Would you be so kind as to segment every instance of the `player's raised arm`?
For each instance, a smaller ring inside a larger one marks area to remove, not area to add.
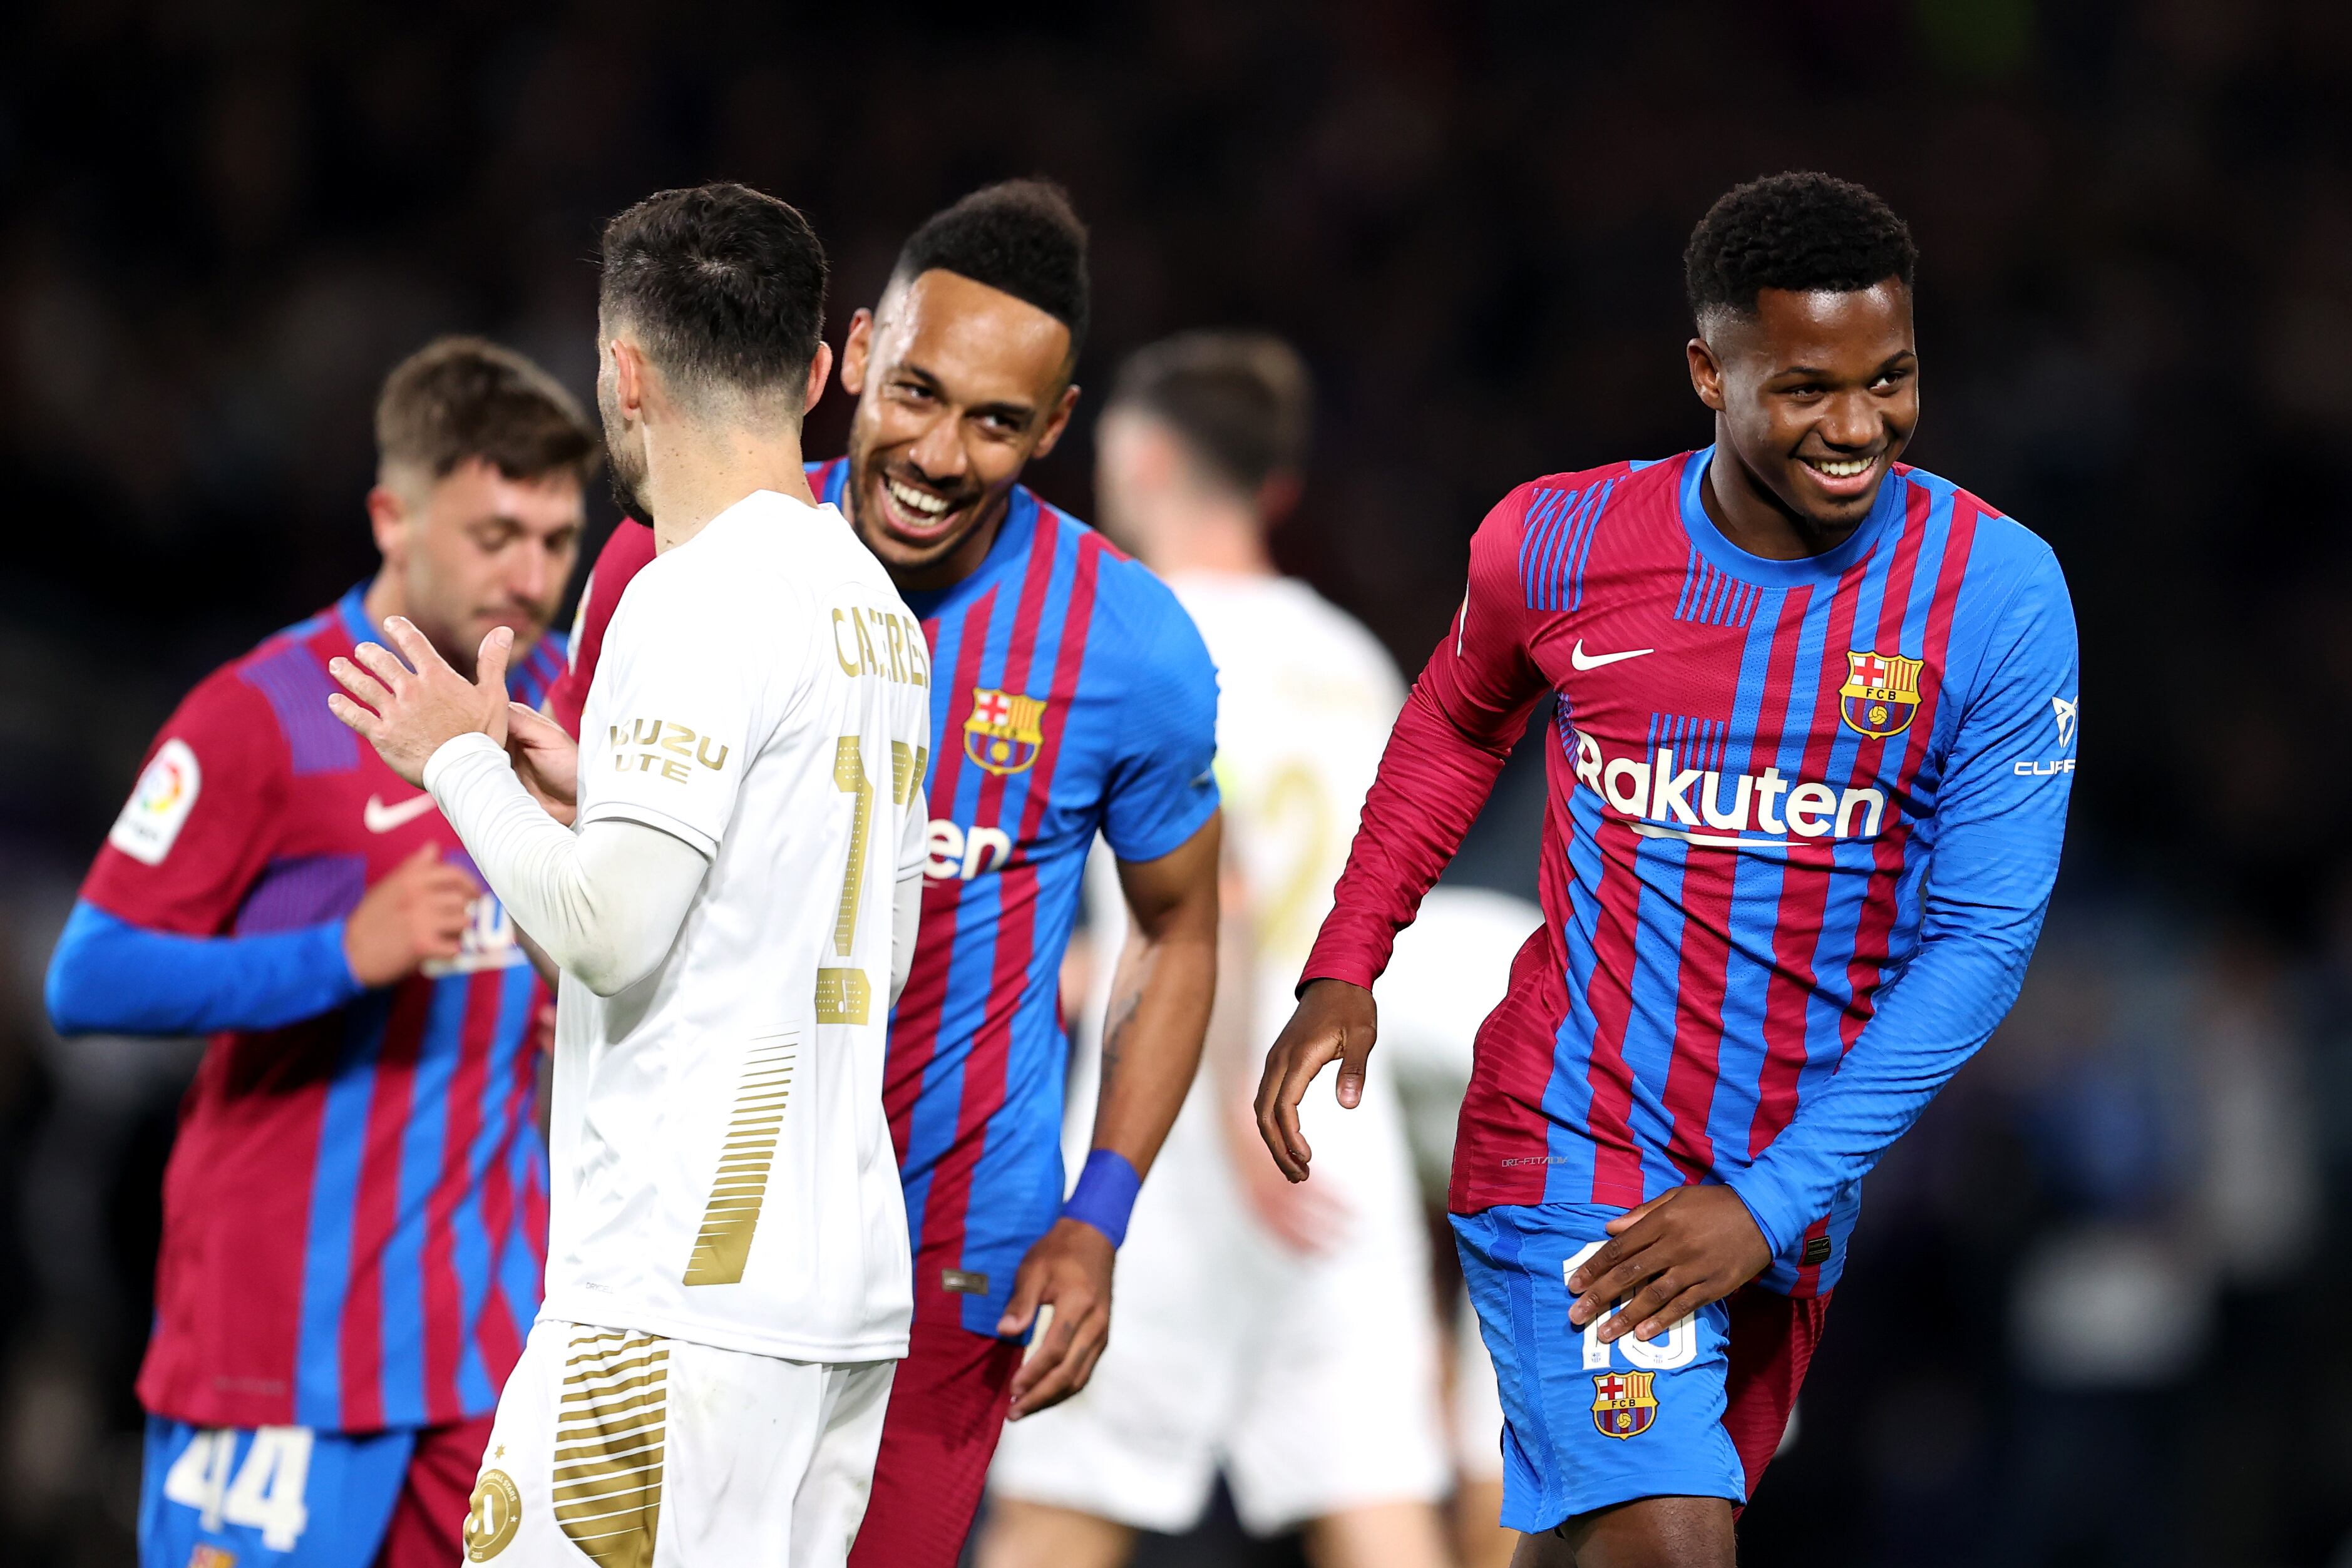
[[[1385,967],[1397,931],[1411,922],[1423,898],[1457,851],[1548,684],[1528,656],[1525,642],[1527,612],[1517,559],[1531,486],[1521,486],[1492,509],[1472,540],[1467,588],[1454,622],[1414,685],[1391,734],[1328,917],[1302,975],[1300,1005],[1269,1051],[1256,1101],[1258,1129],[1276,1164],[1293,1182],[1306,1179],[1313,1154],[1299,1127],[1297,1108],[1315,1077],[1335,1060],[1342,1063],[1336,1092],[1343,1106],[1358,1104],[1377,1023],[1370,988]]]

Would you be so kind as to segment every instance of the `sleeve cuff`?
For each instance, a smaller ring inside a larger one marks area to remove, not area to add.
[[[720,841],[715,837],[671,814],[634,801],[614,800],[601,802],[580,816],[579,824],[582,829],[595,821],[616,820],[631,821],[659,831],[679,840],[695,849],[707,861],[716,862]]]
[[[1777,1259],[1797,1246],[1810,1222],[1794,1212],[1777,1184],[1753,1166],[1728,1176],[1725,1180],[1747,1207],[1767,1244],[1770,1255]]]

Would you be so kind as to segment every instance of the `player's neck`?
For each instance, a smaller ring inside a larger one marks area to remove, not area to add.
[[[798,431],[732,429],[701,431],[678,426],[648,444],[646,477],[640,488],[654,522],[657,553],[670,550],[696,537],[712,519],[759,490],[772,491],[812,507],[816,504],[805,476]]]
[[[1788,507],[1741,463],[1719,433],[1706,483],[1700,486],[1702,505],[1708,517],[1729,542],[1751,555],[1767,559],[1793,560],[1825,554],[1849,538],[1860,522],[1825,525]]]
[[[1145,533],[1150,546],[1143,552],[1147,564],[1162,576],[1192,574],[1247,577],[1276,575],[1276,569],[1265,545],[1265,526],[1248,507],[1237,505],[1183,505],[1173,508]]]

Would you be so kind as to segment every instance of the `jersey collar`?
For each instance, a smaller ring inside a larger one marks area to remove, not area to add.
[[[1864,557],[1904,517],[1906,484],[1900,474],[1891,472],[1882,479],[1872,510],[1848,538],[1828,552],[1788,560],[1755,556],[1727,538],[1706,512],[1700,491],[1715,449],[1710,445],[1688,455],[1677,485],[1680,517],[1693,546],[1717,568],[1738,579],[1767,587],[1794,587],[1838,580],[1852,565]]]

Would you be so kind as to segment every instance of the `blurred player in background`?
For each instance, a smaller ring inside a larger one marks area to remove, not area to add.
[[[1348,838],[1404,692],[1391,662],[1370,633],[1301,582],[1276,573],[1265,536],[1297,502],[1308,449],[1310,388],[1306,366],[1285,343],[1258,334],[1196,332],[1147,348],[1127,362],[1098,428],[1097,490],[1108,528],[1166,580],[1199,627],[1222,671],[1217,768],[1227,816],[1226,948],[1208,1061],[1133,1218],[1109,1344],[1087,1390],[1059,1409],[1009,1430],[992,1477],[992,1511],[979,1558],[984,1568],[1113,1568],[1132,1555],[1138,1530],[1181,1532],[1199,1521],[1222,1468],[1245,1529],[1264,1536],[1304,1525],[1310,1559],[1327,1568],[1433,1568],[1447,1560],[1436,1503],[1448,1490],[1426,1243],[1398,1102],[1385,1072],[1372,1077],[1360,1115],[1318,1105],[1311,1113],[1330,1182],[1292,1188],[1266,1161],[1249,1114],[1260,1041],[1253,1018],[1282,1015],[1342,864]],[[1093,923],[1096,935],[1118,933],[1116,909]]]
[[[535,1116],[537,983],[498,899],[483,893],[448,823],[327,711],[328,664],[402,616],[463,670],[493,628],[512,637],[506,690],[530,704],[562,666],[562,639],[546,633],[572,566],[599,444],[573,399],[521,356],[474,339],[443,339],[394,370],[377,405],[378,481],[366,501],[383,565],[373,580],[206,678],[167,721],[86,883],[51,965],[47,999],[58,1031],[213,1036],[184,1104],[165,1180],[155,1320],[137,1391],[149,1415],[140,1521],[141,1560],[152,1568],[191,1564],[417,1565],[451,1563],[499,1389],[515,1363],[541,1296],[546,1162]]]
[[[1558,694],[1540,888],[1548,925],[1518,956],[1510,993],[1484,1026],[1453,1168],[1453,1222],[1507,1411],[1504,1522],[1526,1532],[1520,1563],[1724,1565],[1734,1561],[1734,1518],[1781,1438],[1843,1264],[1864,1175],[1991,1031],[2014,998],[2054,881],[2074,765],[2077,696],[2074,616],[2057,562],[2042,540],[1944,479],[1897,464],[1919,413],[1909,232],[1875,195],[1823,175],[1788,173],[1728,192],[1699,223],[1686,253],[1692,383],[1717,424],[1711,449],[1530,481],[1492,510],[1473,540],[1466,599],[1401,716],[1292,1019],[1270,1052],[1258,1108],[1268,1151],[1298,1181],[1314,1155],[1295,1110],[1317,1071],[1337,1059],[1340,1102],[1357,1103],[1377,1023],[1370,989],[1394,938],[1460,842],[1538,698]]]
[[[919,752],[929,733],[928,672],[919,659],[842,660],[835,632],[848,625],[901,643],[915,627],[877,562],[805,480],[797,434],[832,365],[821,335],[825,256],[796,210],[739,184],[661,192],[611,220],[604,234],[598,395],[616,488],[656,524],[658,553],[614,621],[585,750],[493,686],[502,633],[484,644],[478,682],[458,676],[404,620],[386,626],[402,658],[372,643],[335,664],[334,711],[406,777],[421,779],[534,941],[562,971],[552,1122],[555,1165],[546,1305],[502,1398],[467,1524],[467,1559],[536,1564],[840,1564],[865,1511],[884,1408],[909,1318],[905,1219],[880,1109],[886,1013],[912,952],[925,834]]]
[[[878,305],[854,314],[842,358],[842,384],[858,402],[846,456],[810,468],[819,496],[845,513],[922,622],[920,646],[845,626],[837,648],[845,665],[926,659],[932,672],[928,878],[913,976],[893,1015],[886,1094],[914,1249],[915,1327],[890,1404],[867,1521],[852,1559],[863,1568],[950,1568],[961,1552],[1008,1410],[1016,1420],[1083,1387],[1106,1341],[1114,1257],[1137,1191],[1192,1081],[1214,984],[1219,827],[1214,777],[1215,673],[1191,620],[1157,579],[1017,482],[1025,464],[1058,442],[1078,395],[1071,379],[1089,311],[1085,232],[1058,188],[1027,180],[987,187],[932,217],[907,241]],[[1111,843],[1133,928],[1119,965],[1092,1151],[1066,1202],[1059,1140],[1068,1046],[1059,1016],[1058,977],[1088,849],[1098,831]],[[549,710],[576,724],[608,623],[646,557],[647,529],[625,522],[598,558],[579,622],[582,646]],[[1024,1364],[1023,1343],[1044,1306],[1053,1319]]]
[[[1443,1217],[1459,1113],[1472,1073],[1477,1023],[1508,988],[1512,956],[1542,923],[1541,909],[1521,898],[1483,888],[1440,885],[1427,893],[1412,924],[1398,933],[1393,955],[1375,987],[1382,1058],[1402,1102],[1424,1216]],[[1452,1321],[1446,1423],[1455,1472],[1450,1521],[1456,1554],[1466,1568],[1503,1568],[1510,1561],[1518,1535],[1497,1526],[1503,1495],[1502,1414],[1492,1363],[1480,1336],[1475,1312],[1449,1258],[1439,1269],[1455,1301]]]

